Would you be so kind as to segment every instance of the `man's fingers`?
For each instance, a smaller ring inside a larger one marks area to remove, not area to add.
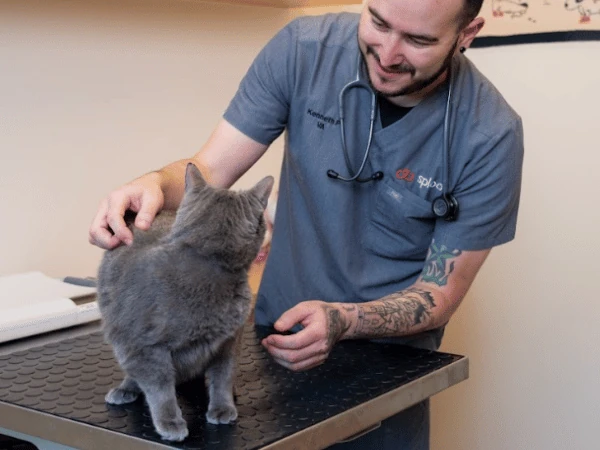
[[[100,205],[99,210],[91,224],[89,231],[89,235],[88,239],[90,243],[106,250],[112,249],[118,246],[122,243],[120,239],[114,235],[109,229],[108,224],[106,220],[106,216],[108,205],[106,201],[105,201]]]
[[[124,218],[126,211],[130,210],[136,213],[135,226],[140,229],[147,230],[151,225],[158,211],[163,207],[164,199],[160,184],[149,178],[141,177],[111,193],[106,199],[101,202],[98,212],[91,226],[89,236],[90,242],[103,248],[108,249],[114,248],[123,243],[130,245],[133,241],[133,232],[127,225]]]
[[[287,335],[273,334],[263,339],[262,344],[278,363],[292,370],[306,370],[322,363],[327,357],[331,348],[328,337],[328,327],[326,314],[321,301],[306,301],[300,303],[282,314],[275,324],[275,328],[280,331],[285,331],[300,323],[304,328],[295,334]]]
[[[100,229],[96,231],[90,231],[88,240],[90,244],[97,246],[103,249],[108,250],[115,248],[122,242],[107,230]]]
[[[125,211],[129,208],[130,202],[120,197],[113,195],[109,197],[106,217],[106,221],[116,238],[128,245],[130,245],[133,241],[133,235],[131,231],[127,226],[124,220]]]
[[[288,349],[267,344],[265,346],[267,350],[273,358],[283,360],[292,363],[299,363],[307,359],[312,358],[317,355],[323,356],[324,355],[328,355],[329,349],[325,341],[316,341],[305,347],[298,349]]]
[[[107,230],[99,230],[93,234],[90,232],[89,241],[90,243],[99,247],[106,250],[110,250],[117,247],[122,243],[120,240]]]
[[[140,229],[145,230],[149,229],[157,213],[162,207],[162,203],[155,197],[147,194],[143,194],[141,204],[135,220],[135,226]]]
[[[317,355],[310,358],[297,362],[291,362],[281,359],[273,358],[277,363],[286,368],[293,371],[303,371],[311,369],[320,365],[324,363],[326,359],[326,355]]]
[[[318,332],[317,327],[313,327],[309,325],[309,326],[296,333],[289,335],[285,335],[273,334],[264,339],[265,344],[282,349],[286,349],[295,350],[304,348],[309,346],[323,337]]]
[[[281,332],[287,331],[294,327],[297,324],[301,324],[306,326],[310,318],[318,309],[314,301],[306,301],[300,303],[283,313],[280,317],[274,324],[275,329]]]

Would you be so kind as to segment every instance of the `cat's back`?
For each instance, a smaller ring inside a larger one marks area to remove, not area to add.
[[[130,225],[134,237],[132,245],[122,245],[112,250],[105,251],[98,270],[98,298],[99,306],[106,309],[117,297],[124,297],[122,292],[134,283],[144,282],[140,278],[144,278],[144,268],[152,254],[162,245],[162,240],[169,232],[173,224],[175,215],[170,212],[161,212],[154,220],[149,230],[141,230]]]
[[[169,233],[173,225],[175,218],[175,213],[171,211],[161,211],[155,218],[149,230],[143,230],[133,227],[134,240],[133,243],[140,247],[145,247],[159,244],[161,240]]]
[[[165,211],[157,215],[151,226],[148,230],[142,230],[133,226],[133,224],[129,225],[134,237],[132,245],[122,245],[112,250],[105,251],[102,262],[106,269],[110,270],[113,264],[119,261],[126,263],[130,259],[135,259],[151,248],[160,245],[161,241],[169,232],[174,222],[175,214],[171,212]]]

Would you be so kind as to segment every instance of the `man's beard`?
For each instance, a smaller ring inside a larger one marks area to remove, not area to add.
[[[421,80],[418,80],[402,89],[392,92],[383,92],[375,89],[369,73],[369,81],[374,91],[379,95],[386,98],[390,98],[408,95],[418,92],[428,87],[432,84],[445,72],[450,68],[458,40],[457,40],[448,53],[445,58],[440,69],[431,76]],[[391,66],[386,68],[396,73],[408,73],[414,76],[416,69],[411,65],[407,63],[402,63],[400,64]],[[379,64],[380,60],[379,57],[371,46],[367,46],[366,51],[367,55],[371,54]]]

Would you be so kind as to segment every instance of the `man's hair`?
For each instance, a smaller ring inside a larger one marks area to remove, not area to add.
[[[480,11],[482,6],[483,0],[464,0],[465,4],[464,5],[463,11],[459,19],[460,21],[460,27],[461,29],[468,25],[472,20],[476,18]]]

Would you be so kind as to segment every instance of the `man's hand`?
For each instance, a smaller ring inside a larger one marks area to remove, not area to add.
[[[101,202],[97,213],[90,227],[89,234],[89,243],[105,249],[112,249],[124,243],[130,245],[133,241],[133,234],[124,221],[125,211],[130,210],[137,213],[135,227],[145,230],[149,228],[157,213],[164,205],[164,196],[160,186],[160,175],[156,173],[150,173],[116,190]]]
[[[287,335],[273,334],[264,339],[261,343],[279,364],[293,371],[302,371],[318,366],[326,360],[335,343],[339,341],[350,326],[351,322],[342,304],[314,300],[302,302],[284,313],[274,324],[276,330],[282,332],[288,331],[297,324],[303,325],[303,329],[295,334]]]
[[[194,157],[173,162],[157,172],[152,172],[141,177],[115,191],[102,201],[89,230],[89,243],[105,249],[112,249],[124,243],[130,245],[133,240],[133,235],[123,219],[125,213],[128,209],[138,214],[134,226],[144,230],[149,228],[157,213],[162,209],[177,210],[184,193],[184,176],[188,162],[196,164],[209,184],[215,187],[228,188],[264,154],[267,146],[250,138],[222,119],[208,141]]]

